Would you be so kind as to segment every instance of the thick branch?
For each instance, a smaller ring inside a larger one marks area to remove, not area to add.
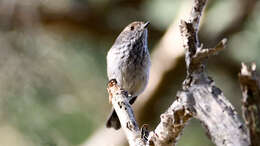
[[[221,41],[214,49],[206,49],[199,43],[198,34],[198,27],[201,14],[206,1],[204,0],[195,0],[191,15],[187,21],[182,21],[181,26],[181,32],[184,43],[184,48],[187,50],[186,55],[186,62],[188,75],[183,85],[183,90],[178,93],[177,99],[165,113],[161,115],[161,121],[155,130],[149,133],[148,139],[149,145],[174,145],[190,117],[195,117],[201,121],[207,129],[212,140],[217,146],[248,146],[249,144],[248,136],[242,123],[238,119],[237,113],[234,110],[233,106],[226,99],[219,88],[215,87],[212,80],[205,72],[205,66],[203,63],[205,59],[223,49],[226,44],[226,40]],[[118,113],[119,118],[122,125],[126,125],[130,118],[127,120],[121,120],[120,116],[123,115]],[[140,133],[138,129],[137,132],[133,132],[136,138],[140,139]],[[113,101],[114,96],[112,99],[113,106],[118,106]],[[132,110],[123,110],[127,112]],[[124,130],[126,134],[128,129]],[[123,128],[127,128],[127,126],[123,126]],[[131,124],[135,126],[138,124]],[[127,114],[131,114],[131,112]]]
[[[242,102],[242,107],[243,117],[246,123],[248,130],[249,135],[250,133],[250,138],[252,146],[260,146],[260,96],[260,80],[256,75],[256,66],[257,65],[253,64],[250,66],[248,66],[243,63],[242,64],[241,72],[239,74],[239,79],[241,87],[243,97]]]
[[[182,92],[179,92],[177,96],[177,99],[177,100],[173,102],[173,104],[169,107],[167,111],[160,116],[161,120],[159,124],[154,131],[150,132],[148,139],[149,143],[158,146],[170,146],[175,145],[179,136],[180,136],[182,131],[184,128],[186,124],[192,116],[192,111],[194,111],[192,106],[194,103],[192,99]],[[179,96],[181,96],[181,98],[178,97]]]
[[[181,23],[181,31],[184,42],[184,46],[187,50],[186,55],[186,66],[187,64],[188,75],[184,83],[183,91],[179,92],[177,100],[172,105],[165,113],[161,115],[161,121],[155,130],[149,133],[148,140],[149,144],[154,145],[172,145],[176,143],[177,139],[188,120],[192,117],[196,117],[202,122],[209,132],[208,134],[216,145],[220,146],[224,146],[228,145],[233,146],[245,146],[249,145],[248,136],[242,124],[238,119],[237,113],[235,112],[233,107],[226,99],[219,88],[215,87],[213,81],[209,78],[205,72],[205,66],[203,62],[206,58],[216,53],[224,48],[226,44],[226,39],[223,39],[214,49],[205,49],[200,45],[197,35],[198,31],[199,19],[206,1],[195,0],[195,2],[191,16],[187,22],[183,21]]]
[[[186,50],[186,54],[185,58],[187,69],[187,76],[184,82],[183,87],[185,92],[195,103],[193,107],[195,111],[195,117],[200,120],[208,131],[208,135],[210,136],[212,141],[218,146],[249,146],[249,141],[248,136],[243,125],[239,120],[238,116],[230,102],[226,99],[221,90],[215,86],[213,80],[206,74],[205,69],[205,59],[215,54],[219,51],[223,49],[226,45],[227,40],[223,39],[216,47],[211,49],[205,48],[199,43],[198,36],[198,24],[199,20],[194,19],[194,15],[199,19],[203,9],[203,5],[198,5],[202,7],[196,8],[195,6],[190,17],[187,21],[182,21],[180,26],[183,39],[183,45]],[[198,3],[205,4],[205,1],[194,0],[196,5]]]
[[[219,146],[249,146],[248,136],[242,123],[240,122],[237,114],[233,107],[223,94],[221,90],[212,84],[211,85],[205,84],[201,84],[199,85],[193,85],[187,90],[192,93],[191,97],[194,98],[195,103],[194,108],[196,112],[195,118],[199,119],[207,130],[207,135],[211,138],[212,142]]]
[[[108,88],[107,88],[109,95],[109,97],[112,102],[114,108],[118,116],[123,129],[129,142],[130,146],[144,146],[144,142],[141,137],[141,132],[138,127],[134,116],[133,111],[127,99],[128,94],[118,86],[115,80],[111,80],[108,85]]]
[[[150,133],[149,137],[149,141],[156,145],[174,145],[177,140],[177,138],[180,134],[182,130],[185,126],[185,124],[191,116],[191,111],[186,109],[191,109],[190,104],[186,104],[181,101],[189,101],[184,97],[188,97],[186,96],[175,101],[172,105],[165,113],[161,115],[161,121],[160,123],[155,130],[155,131]],[[186,33],[188,38],[192,41],[186,42],[188,43],[183,45],[185,49],[189,49],[190,54],[186,53],[187,57],[189,57],[194,54],[199,43],[198,41],[198,37],[197,33],[199,25],[200,17],[202,13],[204,7],[206,3],[206,0],[195,0],[194,4],[192,8],[191,17],[189,17],[189,23],[185,23],[188,27],[193,29],[190,34]],[[189,63],[187,63],[187,59],[186,58],[187,68],[189,68]],[[193,46],[189,48],[188,46]],[[183,24],[183,20],[181,23]],[[181,32],[183,31],[182,29]],[[184,46],[186,45],[187,47]]]

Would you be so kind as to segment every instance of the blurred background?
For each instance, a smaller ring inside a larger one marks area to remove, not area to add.
[[[184,52],[180,42],[180,37],[171,39],[178,34],[180,18],[191,11],[192,0],[0,0],[0,146],[86,146],[97,145],[97,140],[105,145],[126,145],[125,137],[104,138],[118,132],[105,129],[104,124],[111,107],[108,102],[108,96],[106,92],[106,54],[116,37],[125,26],[133,21],[139,20],[152,22],[149,29],[149,46],[152,57],[152,70],[149,85],[143,96],[146,96],[145,100],[138,99],[135,108],[139,124],[149,124],[152,130],[158,123],[160,114],[174,101],[176,93],[185,77],[185,65],[183,56]],[[260,2],[256,0],[209,0],[201,23],[200,38],[204,46],[213,47],[224,37],[229,38],[228,47],[217,56],[209,59],[208,66],[208,73],[215,81],[217,86],[221,88],[226,96],[240,114],[241,102],[241,94],[237,75],[240,69],[241,62],[255,62],[259,72],[260,64]],[[178,146],[209,146],[213,145],[206,135],[203,128],[197,120],[191,120],[180,139]],[[112,143],[118,139],[122,140],[116,144]],[[162,58],[171,60],[165,63]],[[106,131],[104,135],[101,135],[102,131]]]

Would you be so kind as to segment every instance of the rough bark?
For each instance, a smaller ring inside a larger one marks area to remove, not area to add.
[[[247,126],[248,133],[249,133],[252,146],[260,146],[260,80],[256,75],[256,65],[254,64],[248,66],[243,63],[242,64],[241,72],[239,74],[239,79],[241,87],[243,97],[242,102],[242,109],[243,117]]]
[[[239,119],[232,105],[225,97],[220,89],[215,86],[214,82],[206,73],[206,67],[205,62],[208,57],[214,55],[226,46],[227,39],[223,39],[215,48],[204,48],[200,42],[198,36],[199,24],[201,15],[206,4],[206,0],[194,0],[194,3],[190,17],[185,21],[182,20],[180,25],[181,35],[183,42],[183,48],[186,49],[186,53],[185,58],[187,70],[187,76],[183,83],[182,90],[178,91],[176,99],[166,112],[161,115],[161,120],[156,129],[150,132],[139,129],[135,120],[131,107],[126,99],[127,94],[123,91],[115,84],[108,86],[108,91],[112,100],[112,103],[118,115],[124,131],[128,139],[130,145],[149,145],[166,146],[175,145],[182,131],[189,119],[194,117],[201,121],[208,133],[207,133],[213,142],[218,146],[249,146],[250,144],[248,133],[242,122]]]
[[[239,120],[238,116],[230,102],[225,97],[220,89],[214,85],[213,80],[205,73],[205,59],[223,49],[226,45],[227,40],[223,39],[216,47],[211,49],[205,48],[200,44],[198,36],[198,28],[201,14],[206,3],[206,0],[195,0],[195,2],[190,16],[187,21],[181,21],[180,27],[183,40],[183,46],[186,50],[186,56],[187,76],[183,84],[183,88],[177,95],[177,99],[165,113],[161,115],[161,121],[154,131],[151,131],[148,136],[148,140],[147,144],[165,146],[176,144],[177,139],[188,120],[192,117],[199,119],[206,128],[211,139],[217,146],[245,146],[249,145],[249,141],[247,133],[243,124]],[[118,112],[119,118],[121,116]]]
[[[172,84],[173,80],[179,75],[172,76],[174,75],[168,75],[170,71],[178,71],[177,67],[182,66],[181,60],[183,62],[183,55],[185,51],[182,47],[182,41],[179,29],[179,19],[189,16],[189,11],[186,11],[192,8],[192,1],[183,1],[180,11],[177,17],[173,22],[164,35],[160,41],[155,47],[151,55],[152,64],[150,74],[149,83],[144,92],[142,93],[133,106],[134,112],[135,110],[135,115],[138,121],[148,121],[155,120],[148,114],[153,109],[149,108],[158,103],[158,101],[161,98],[157,96],[165,93],[165,89],[163,89],[165,84]],[[117,146],[115,145],[121,146],[125,144],[126,142],[124,134],[121,130],[115,132],[114,130],[108,129],[104,127],[101,127],[88,139],[81,145],[84,146],[101,145],[106,142],[108,146]],[[164,65],[162,66],[161,62],[164,62]],[[118,137],[115,140],[114,137]],[[102,138],[102,141],[99,140]]]
[[[183,88],[194,101],[195,105],[193,106],[195,110],[195,118],[199,119],[203,123],[204,127],[208,130],[208,134],[214,143],[219,146],[225,145],[244,146],[249,145],[248,136],[243,125],[239,120],[238,116],[230,102],[226,99],[221,90],[215,86],[213,80],[209,77],[207,75],[205,71],[205,59],[214,54],[225,47],[227,39],[223,39],[216,47],[212,49],[204,48],[200,42],[198,38],[198,28],[199,18],[204,1],[197,0],[195,3],[202,3],[194,8],[190,19],[186,21],[182,21],[181,25],[181,29],[184,45],[187,51],[186,54],[187,78],[185,79]]]
[[[112,101],[112,104],[117,114],[120,115],[119,118],[122,128],[124,131],[128,140],[130,146],[140,146],[144,145],[144,141],[141,137],[141,131],[140,131],[134,116],[133,111],[129,102],[127,99],[128,95],[126,91],[123,90],[117,85],[116,80],[111,80],[108,85],[107,91],[108,89],[109,97],[110,101]]]
[[[186,124],[192,116],[193,112],[191,111],[194,111],[192,106],[193,104],[192,98],[190,98],[181,92],[178,95],[182,97],[180,98],[177,97],[177,100],[173,102],[173,104],[169,107],[167,111],[160,116],[160,122],[154,131],[149,132],[148,142],[150,145],[163,146],[171,146],[176,144],[180,135]]]

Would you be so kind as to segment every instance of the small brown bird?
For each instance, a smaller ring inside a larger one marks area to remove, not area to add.
[[[148,47],[148,43],[147,39],[148,35],[147,28],[150,22],[135,21],[137,22],[133,22],[126,27],[124,29],[119,35],[113,45],[110,49],[107,55],[107,73],[109,80],[115,79],[120,87],[128,92],[132,98],[128,100],[130,104],[133,104],[138,95],[140,95],[144,90],[148,82],[150,66],[150,57]],[[114,109],[112,107],[112,112],[109,117],[106,124],[108,128],[112,127],[117,130],[120,129],[121,125],[117,115]]]

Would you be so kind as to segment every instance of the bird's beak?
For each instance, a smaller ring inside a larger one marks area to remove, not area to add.
[[[150,23],[149,21],[148,21],[144,23],[143,26],[145,28],[147,28]]]

